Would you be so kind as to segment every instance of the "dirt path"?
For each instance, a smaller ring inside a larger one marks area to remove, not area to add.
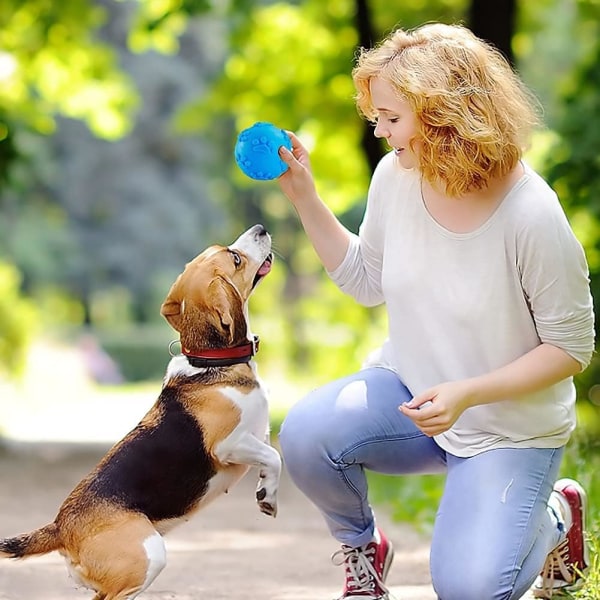
[[[167,536],[169,559],[167,567],[141,598],[168,600],[259,598],[263,600],[331,600],[339,594],[343,572],[329,561],[337,546],[326,533],[320,516],[284,476],[280,492],[279,515],[274,520],[260,514],[254,503],[255,473],[251,472],[236,488]],[[0,452],[0,535],[4,537],[33,529],[53,519],[59,505],[70,490],[95,463],[106,447],[26,444]],[[73,581],[68,578],[62,557],[56,553],[19,562],[0,560],[0,600],[72,600],[93,598],[89,591],[75,588]],[[388,580],[396,600],[436,600],[430,585],[427,565],[428,543],[409,528],[389,521],[386,514],[379,514],[379,521],[394,544],[397,555]]]

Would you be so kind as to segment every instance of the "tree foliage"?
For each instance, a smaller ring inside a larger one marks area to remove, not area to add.
[[[203,80],[197,73],[207,69],[207,44],[218,40],[200,27],[193,34],[179,35],[180,48],[176,59],[156,52],[134,53],[128,49],[129,25],[134,17],[132,3],[107,2],[101,7],[105,20],[98,27],[96,35],[115,58],[114,65],[127,73],[128,85],[145,99],[133,114],[121,114],[128,124],[127,134],[115,140],[102,138],[64,110],[51,113],[55,131],[44,139],[22,128],[19,134],[21,155],[28,157],[13,164],[11,186],[2,193],[3,218],[0,222],[0,253],[14,257],[24,275],[24,286],[28,292],[38,295],[50,286],[54,289],[59,286],[82,303],[85,323],[97,322],[105,309],[94,310],[94,304],[103,304],[109,290],[114,290],[115,314],[138,320],[147,320],[158,313],[157,308],[164,287],[174,273],[200,249],[207,231],[216,229],[223,217],[221,209],[208,202],[204,178],[198,166],[202,161],[203,147],[200,140],[176,134],[169,124],[174,112],[184,100],[202,92]],[[99,105],[99,120],[105,120]],[[55,18],[64,18],[58,11]]]
[[[33,304],[22,296],[20,292],[20,275],[14,266],[0,262],[0,374],[19,374],[24,370],[27,347],[36,329],[38,321],[38,315]]]
[[[8,0],[0,6],[0,170],[0,253],[14,260],[23,273],[23,288],[32,292],[41,287],[62,287],[85,304],[101,304],[101,311],[86,310],[90,321],[128,295],[135,309],[120,313],[139,320],[155,313],[161,291],[179,266],[208,242],[228,240],[253,223],[262,222],[274,233],[281,275],[268,278],[268,301],[262,291],[254,302],[257,313],[279,318],[280,343],[298,366],[325,364],[327,356],[351,357],[355,365],[376,339],[385,329],[381,313],[360,308],[331,288],[293,212],[274,182],[252,182],[234,165],[233,150],[237,133],[257,120],[267,120],[298,133],[311,150],[313,166],[321,196],[354,232],[361,219],[370,172],[384,148],[356,112],[350,75],[358,46],[373,44],[398,25],[410,28],[427,21],[465,22],[478,28],[477,33],[512,51],[519,68],[549,108],[550,124],[557,124],[562,101],[593,121],[592,66],[598,57],[585,51],[591,43],[575,45],[558,29],[568,22],[574,35],[587,41],[597,39],[597,2],[582,0],[577,5],[588,13],[573,11],[577,1],[498,2],[492,8],[517,7],[516,15],[506,10],[489,31],[490,5],[484,0],[410,0],[400,5],[379,0],[310,0],[283,2],[261,0],[73,0],[57,3],[47,0]],[[565,168],[554,178],[593,250],[597,228],[594,214],[587,211],[586,178],[593,175],[594,128],[585,129],[584,117],[576,128],[562,120],[553,153],[559,163],[578,154],[576,169]],[[580,62],[590,67],[578,80],[569,75],[573,64]],[[586,168],[574,139],[589,140]],[[512,22],[517,28],[511,49],[507,46]],[[590,90],[587,109],[578,88]]]
[[[98,30],[106,21],[106,12],[103,7],[88,0],[71,0],[59,3],[48,0],[4,0],[0,7],[0,49],[0,113],[4,121],[1,125],[5,135],[20,124],[47,135],[54,130],[54,115],[58,113],[86,121],[97,135],[110,138],[121,136],[128,130],[130,112],[136,105],[136,93],[128,77],[117,68],[115,52],[98,37]]]

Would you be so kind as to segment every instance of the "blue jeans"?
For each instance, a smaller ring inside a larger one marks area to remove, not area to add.
[[[393,372],[380,368],[369,368],[315,390],[290,409],[280,432],[280,443],[286,467],[294,483],[321,511],[333,537],[342,543],[355,547],[370,542],[374,529],[374,516],[368,497],[365,469],[393,475],[446,473],[445,490],[437,513],[431,545],[430,567],[433,586],[440,600],[517,600],[530,588],[541,569],[547,555],[561,540],[556,520],[547,509],[547,502],[559,470],[563,449],[541,449],[531,448],[490,450],[469,458],[460,458],[447,453],[398,410],[398,405],[410,399],[410,393]]]

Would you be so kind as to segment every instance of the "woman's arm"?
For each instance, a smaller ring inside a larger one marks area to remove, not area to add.
[[[308,152],[295,135],[291,132],[287,132],[292,142],[292,152],[282,146],[279,151],[281,158],[290,168],[279,177],[278,181],[281,188],[293,205],[299,217],[303,227],[325,269],[330,272],[339,267],[347,253],[351,234],[340,222],[318,195],[311,170]]]
[[[400,410],[412,419],[419,428],[427,435],[432,436],[440,434],[449,429],[466,409],[473,406],[496,402],[508,398],[513,399],[545,389],[581,371],[582,365],[563,350],[547,343],[543,343],[509,364],[485,374],[467,379],[439,384],[417,395],[408,403],[400,406]],[[432,403],[419,408],[427,402]]]

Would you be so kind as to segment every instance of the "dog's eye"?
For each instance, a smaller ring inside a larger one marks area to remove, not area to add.
[[[232,258],[235,266],[238,267],[242,264],[242,260],[240,255],[236,252],[231,252]]]

